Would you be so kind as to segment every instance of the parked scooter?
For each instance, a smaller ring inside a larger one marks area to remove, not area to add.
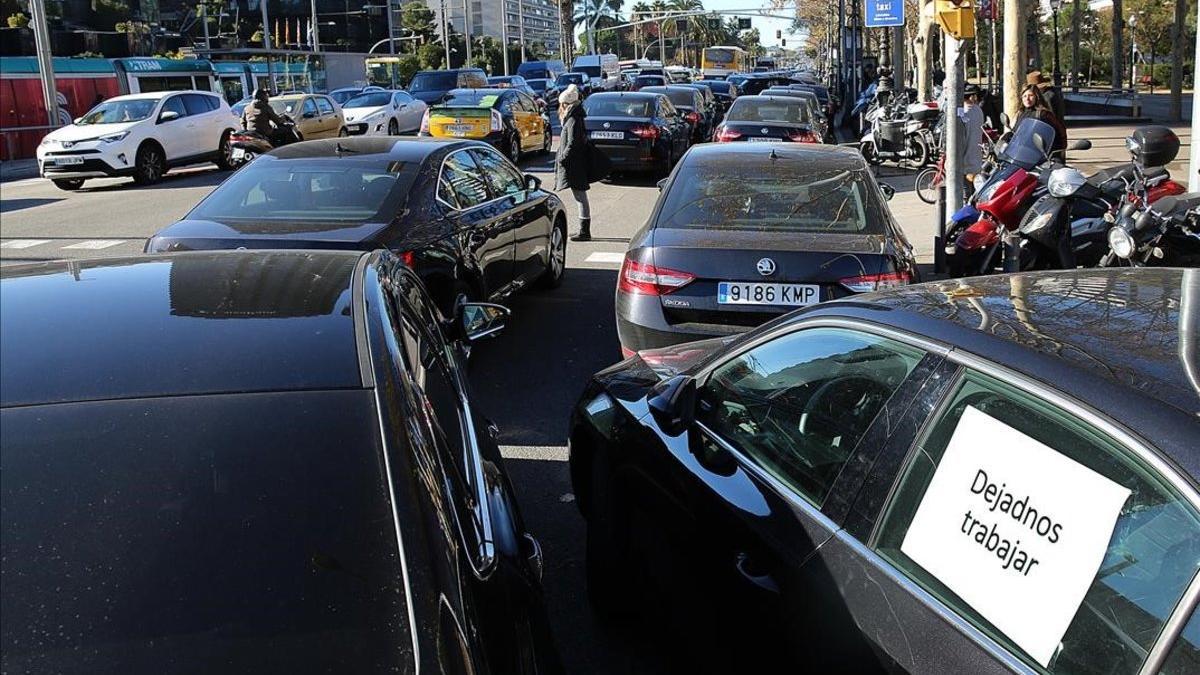
[[[275,129],[270,138],[253,130],[237,130],[231,133],[230,137],[231,157],[231,166],[236,169],[249,162],[259,155],[264,154],[277,147],[300,141],[301,137],[292,118],[286,114],[282,116],[284,123],[281,127]]]
[[[935,102],[924,103],[902,103],[899,107],[880,106],[869,111],[865,118],[869,125],[860,141],[859,147],[864,158],[869,164],[878,165],[886,161],[906,161],[921,167],[937,157],[937,142],[932,131],[941,113]]]
[[[1101,260],[1101,266],[1167,266],[1200,267],[1200,192],[1183,195],[1166,197],[1139,210],[1131,204],[1129,209],[1123,209],[1121,216],[1108,233],[1109,251]]]

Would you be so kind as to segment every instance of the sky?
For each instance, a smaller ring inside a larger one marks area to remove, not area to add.
[[[790,16],[794,11],[794,4],[787,8],[776,10],[758,0],[704,0],[705,8],[711,10],[756,10],[750,12],[740,13],[735,16],[751,17],[752,27],[759,30],[763,47],[780,46],[780,40],[775,38],[776,30],[782,31],[782,38],[787,41],[787,48],[799,46],[801,37],[799,33],[793,35],[788,33],[791,23],[791,19],[778,19],[759,16],[756,9],[760,7],[762,12],[783,16]],[[625,0],[622,12],[627,16],[630,9],[637,0]],[[576,26],[576,35],[582,34],[582,26]],[[736,15],[723,15],[724,19]]]

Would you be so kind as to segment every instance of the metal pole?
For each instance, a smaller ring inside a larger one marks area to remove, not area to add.
[[[1187,181],[1190,191],[1200,191],[1200,142],[1192,142],[1190,145],[1189,164]],[[1200,95],[1193,94],[1193,100],[1191,122],[1191,138],[1200,138]],[[1194,82],[1200,82],[1200,58],[1194,58]],[[1196,36],[1196,54],[1200,55],[1200,29]]]
[[[468,67],[472,65],[472,35],[470,17],[470,10],[468,4],[468,0],[463,0],[464,18],[464,38],[466,54],[466,60],[464,65]]]
[[[509,53],[508,55],[509,42],[507,27],[507,0],[502,0],[501,5],[502,12],[501,31],[503,63],[504,75],[510,75]]]
[[[59,125],[59,118],[56,87],[52,56],[52,48],[45,8],[44,0],[30,0],[30,8],[32,17],[37,57],[44,99],[44,103],[48,117],[49,126],[56,129]]]
[[[208,19],[207,4],[203,3],[200,6],[203,24],[203,37],[205,44],[205,50],[207,51],[211,49],[209,28],[208,23]]]
[[[520,61],[523,65],[526,59],[526,53],[524,27],[523,8],[523,0],[517,0],[518,8],[518,24],[520,47]]]
[[[1079,34],[1081,13],[1080,0],[1073,0],[1073,8],[1071,32],[1072,50],[1071,74],[1067,81],[1072,87],[1072,91],[1079,92],[1079,58],[1080,36]]]
[[[1055,4],[1052,4],[1053,22],[1053,46],[1054,50],[1053,54],[1054,60],[1052,80],[1055,87],[1058,88],[1062,86],[1062,75],[1060,67],[1059,32],[1059,17],[1058,0],[1055,0]]]
[[[319,23],[317,11],[317,0],[311,0],[312,28],[312,43],[314,53],[319,53],[320,49],[319,32]],[[391,37],[390,20],[390,0],[389,1],[389,38]],[[389,39],[389,46],[395,45]],[[265,3],[267,0],[259,0]],[[394,46],[391,52],[394,53]]]
[[[275,85],[272,54],[273,43],[271,38],[267,4],[267,0],[259,0],[262,22],[263,42],[263,46],[266,51],[268,82],[267,88],[268,92],[275,92]]]
[[[388,37],[389,53],[393,55],[396,53],[395,41],[394,12],[394,4],[393,0],[386,0],[388,11]],[[314,43],[319,44],[315,27],[315,18],[314,21]],[[314,0],[314,16],[315,14],[315,4],[316,0]]]
[[[665,18],[659,21],[659,47],[660,63],[664,66],[666,65],[665,52],[665,37],[664,33],[665,27]]]
[[[964,174],[961,164],[962,156],[960,126],[958,110],[962,100],[963,80],[960,58],[960,41],[947,33],[943,40],[943,68],[946,75],[943,90],[943,96],[946,102],[945,119],[945,182],[947,186],[947,200],[946,209],[948,213],[954,213],[962,206],[963,196],[963,187],[962,182]]]
[[[445,0],[441,0],[440,5],[442,20],[443,39],[445,54],[445,68],[449,69],[451,67],[450,60],[449,29],[449,18],[447,14]]]

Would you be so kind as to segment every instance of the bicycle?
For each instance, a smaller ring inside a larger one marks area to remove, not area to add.
[[[918,173],[914,182],[914,187],[919,198],[927,204],[933,204],[937,202],[938,194],[945,180],[945,158],[943,154],[939,158],[936,166],[927,168]]]

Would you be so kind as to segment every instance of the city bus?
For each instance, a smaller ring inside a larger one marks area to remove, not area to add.
[[[702,76],[712,78],[723,78],[733,73],[749,71],[749,55],[744,49],[734,46],[715,46],[704,48],[702,56]]]

